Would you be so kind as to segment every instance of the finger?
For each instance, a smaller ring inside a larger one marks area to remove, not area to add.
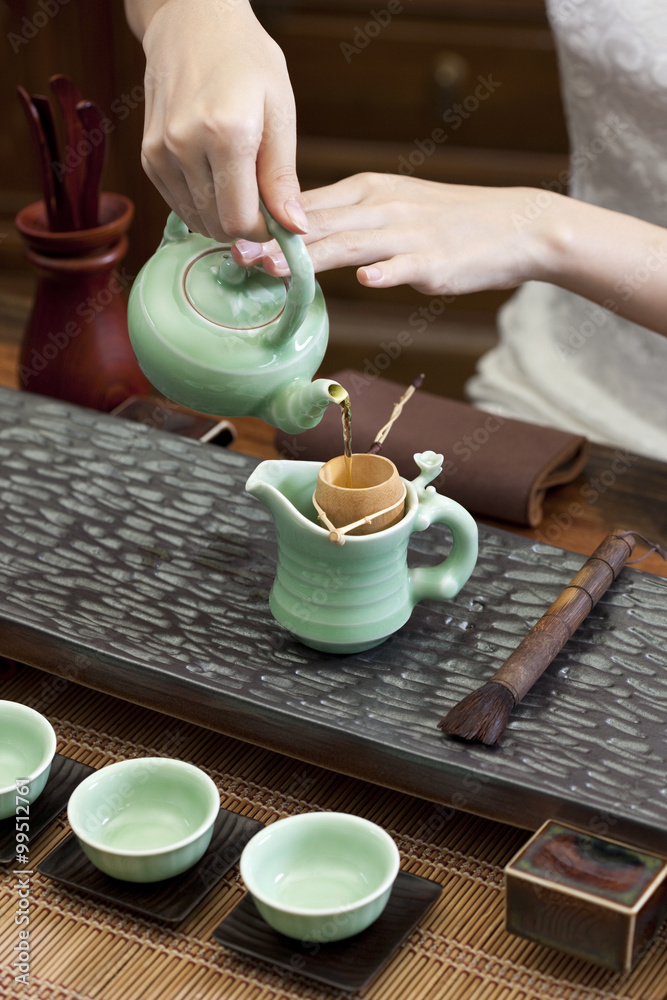
[[[308,249],[316,272],[325,271],[340,267],[366,265],[392,256],[398,248],[405,249],[413,249],[407,243],[406,236],[393,229],[388,230],[378,229],[345,230],[308,244]]]
[[[214,185],[214,197],[209,208],[215,212],[221,229],[232,239],[242,238],[256,242],[268,241],[270,237],[259,208],[259,196],[256,172],[257,147],[253,140],[238,145],[227,158],[220,149],[216,151],[216,158],[212,159],[211,168]]]
[[[257,155],[257,177],[260,191],[270,215],[289,231],[301,234],[308,232],[309,223],[301,199],[301,193],[296,171],[296,116],[293,101],[290,94],[290,99],[278,105],[272,104],[267,110],[262,143]]]
[[[343,179],[330,185],[302,192],[302,202],[307,213],[329,209],[333,209],[359,203],[367,192],[367,183],[364,174],[358,174]]]
[[[242,239],[235,242],[232,248],[232,255],[237,263],[247,267],[261,265],[263,257],[280,252],[280,248],[276,240],[264,243],[259,243],[247,241]]]
[[[192,194],[181,170],[174,161],[169,170],[162,165],[158,168],[142,153],[142,164],[147,175],[171,209],[183,220],[190,230],[208,237],[210,234],[194,202]]]
[[[285,255],[280,251],[275,252],[264,254],[261,262],[264,269],[267,273],[275,277],[286,277],[291,273]]]
[[[362,285],[373,288],[386,288],[406,284],[425,294],[434,295],[451,292],[448,281],[448,275],[443,261],[435,261],[423,254],[402,254],[361,267],[357,271],[357,278]]]
[[[412,232],[416,230],[413,217],[404,213],[402,205],[376,203],[345,204],[340,207],[313,211],[309,214],[310,228],[309,233],[304,236],[304,242],[309,245],[331,238],[336,238],[336,246],[345,247],[353,254],[358,247],[373,245],[380,239],[406,242],[412,238]]]

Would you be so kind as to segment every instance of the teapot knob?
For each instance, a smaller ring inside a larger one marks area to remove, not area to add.
[[[247,270],[244,266],[237,264],[235,260],[230,256],[224,256],[219,265],[217,271],[217,280],[226,285],[239,285],[246,279]]]

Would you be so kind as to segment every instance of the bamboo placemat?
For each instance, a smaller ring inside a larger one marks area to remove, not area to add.
[[[507,934],[503,927],[503,867],[528,836],[523,831],[472,816],[297,761],[121,701],[22,665],[0,660],[0,696],[28,704],[45,714],[56,728],[59,752],[97,767],[129,756],[165,754],[191,761],[210,773],[220,790],[222,805],[264,822],[311,809],[347,810],[379,823],[396,838],[405,870],[439,882],[444,890],[438,902],[364,995],[365,1000],[662,1000],[667,996],[667,929],[665,925],[632,974],[624,977]],[[18,903],[17,879],[9,866],[2,876],[0,896],[0,996],[9,1000],[34,996],[40,1000],[251,1000],[322,1000],[349,995],[238,956],[211,941],[211,933],[245,893],[237,869],[233,868],[183,923],[171,928],[71,890],[35,872],[30,879],[30,984],[15,983],[13,963],[19,928],[14,920]],[[70,832],[64,814],[30,845],[31,871]]]

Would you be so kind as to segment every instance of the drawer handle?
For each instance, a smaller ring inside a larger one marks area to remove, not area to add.
[[[465,96],[465,89],[471,74],[471,70],[468,60],[458,52],[451,50],[444,50],[436,56],[433,66],[433,81],[435,85],[437,97],[437,109],[441,114],[455,102]]]

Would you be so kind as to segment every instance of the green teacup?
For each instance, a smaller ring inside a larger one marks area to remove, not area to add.
[[[217,786],[203,771],[187,762],[159,757],[146,757],[127,760],[108,765],[87,778],[72,793],[68,806],[68,819],[84,853],[101,871],[115,878],[135,882],[153,882],[169,878],[186,870],[200,859],[210,843],[214,823],[221,807]]]
[[[379,826],[359,817],[345,813],[317,812],[297,815],[276,822],[254,836],[245,847],[240,860],[241,875],[261,915],[278,932],[297,940],[325,943],[347,938],[363,931],[380,916],[386,905],[399,868],[399,852],[392,838]]]
[[[14,815],[21,816],[21,812],[17,812],[17,805],[25,806],[36,800],[43,790],[49,777],[52,762],[56,749],[56,736],[53,728],[46,718],[32,708],[16,702],[3,700],[0,704],[0,820]],[[23,817],[27,818],[24,810]]]

